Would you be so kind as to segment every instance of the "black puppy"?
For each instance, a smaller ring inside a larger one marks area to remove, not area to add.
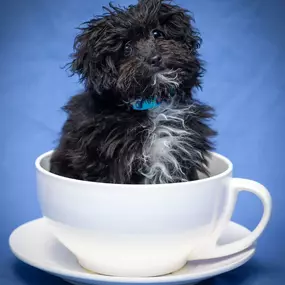
[[[85,87],[84,93],[72,97],[64,108],[68,115],[66,122],[63,127],[60,141],[51,158],[51,172],[67,177],[83,180],[112,183],[145,183],[169,183],[196,180],[198,171],[207,174],[207,156],[212,148],[211,137],[216,134],[207,124],[207,120],[212,118],[213,114],[212,108],[199,102],[193,98],[193,89],[200,86],[200,79],[204,71],[197,51],[201,40],[198,33],[192,26],[193,20],[186,10],[167,1],[159,0],[141,0],[138,4],[123,8],[114,7],[106,8],[107,14],[84,23],[81,33],[76,37],[70,68],[73,74],[78,74]]]

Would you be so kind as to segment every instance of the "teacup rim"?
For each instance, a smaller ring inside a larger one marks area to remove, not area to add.
[[[182,182],[169,183],[157,184],[125,184],[109,183],[89,181],[80,180],[72,178],[62,176],[53,173],[45,169],[41,165],[41,161],[45,158],[51,155],[54,151],[53,149],[43,153],[36,158],[35,162],[35,166],[38,171],[43,174],[52,178],[58,179],[62,181],[70,182],[82,185],[100,185],[105,187],[109,186],[113,188],[122,188],[120,187],[129,188],[127,187],[135,188],[133,187],[140,188],[149,188],[158,187],[160,188],[171,187],[179,185],[184,185],[191,184],[191,185],[204,183],[220,179],[226,177],[233,172],[233,165],[231,161],[225,156],[213,151],[209,151],[210,155],[214,156],[222,160],[227,164],[228,168],[224,171],[216,175],[208,177],[198,180]]]

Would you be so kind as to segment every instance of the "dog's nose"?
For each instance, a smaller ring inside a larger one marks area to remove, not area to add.
[[[157,56],[154,56],[151,58],[151,62],[150,60],[152,66],[159,66],[161,63],[162,59],[160,55],[155,55]]]

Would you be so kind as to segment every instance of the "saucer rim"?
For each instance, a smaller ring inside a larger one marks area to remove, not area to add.
[[[23,224],[13,230],[9,238],[9,245],[10,249],[16,258],[30,266],[59,277],[66,280],[71,278],[84,281],[84,280],[100,282],[113,283],[170,283],[188,281],[202,280],[225,273],[230,271],[246,263],[252,258],[256,251],[256,243],[245,250],[233,255],[224,257],[221,259],[226,259],[230,257],[235,256],[247,252],[248,254],[246,257],[231,264],[227,266],[223,266],[220,268],[213,269],[201,274],[201,273],[174,275],[170,274],[161,276],[151,277],[131,277],[111,276],[107,276],[94,273],[82,272],[78,272],[74,273],[72,270],[68,269],[57,268],[53,266],[42,265],[37,262],[30,261],[27,258],[16,252],[13,247],[13,239],[16,235],[17,231],[21,230],[25,227],[28,227],[32,224],[40,223],[44,223],[44,218],[38,218]],[[230,220],[230,224],[241,230],[246,230],[250,233],[250,230],[243,226]]]

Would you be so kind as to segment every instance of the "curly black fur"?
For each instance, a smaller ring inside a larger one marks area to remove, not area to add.
[[[85,23],[75,41],[70,68],[73,74],[78,74],[85,87],[84,93],[72,97],[64,108],[68,116],[63,128],[59,144],[53,154],[51,161],[51,172],[67,177],[84,180],[113,183],[159,183],[176,182],[197,179],[197,172],[207,173],[207,154],[213,148],[210,138],[216,134],[207,124],[207,120],[213,117],[213,109],[193,99],[193,90],[200,87],[204,69],[199,58],[198,50],[201,40],[198,33],[192,26],[193,20],[187,11],[169,1],[159,0],[141,0],[137,5],[121,8],[110,5],[105,15],[93,19]],[[163,101],[162,105],[155,110],[137,111],[132,109],[130,103],[137,98],[151,99],[155,97]]]

